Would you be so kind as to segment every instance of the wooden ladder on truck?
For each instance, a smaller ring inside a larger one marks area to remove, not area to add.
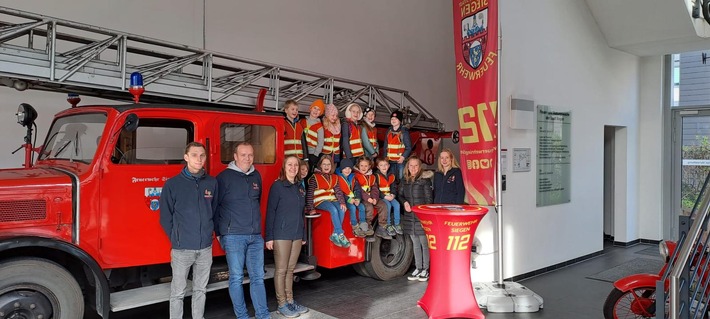
[[[0,84],[22,90],[28,88],[73,93],[122,100],[130,99],[127,89],[131,72],[141,72],[147,89],[141,101],[241,108],[255,108],[260,91],[266,91],[263,103],[265,110],[278,111],[284,100],[293,99],[307,105],[319,98],[342,109],[352,102],[387,110],[378,112],[377,123],[388,126],[391,112],[398,109],[404,111],[407,123],[411,128],[429,131],[444,131],[444,125],[404,90],[351,80],[249,59],[141,36],[8,8],[0,6]]]

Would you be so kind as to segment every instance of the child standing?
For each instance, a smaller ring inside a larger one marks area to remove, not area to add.
[[[307,159],[308,157],[303,125],[299,122],[298,105],[295,100],[287,100],[284,104],[285,121],[284,156],[294,155],[301,159]]]
[[[308,189],[306,197],[306,211],[310,214],[316,214],[316,209],[324,210],[330,213],[334,230],[330,237],[330,241],[337,246],[346,248],[350,246],[350,242],[345,236],[342,227],[344,218],[345,202],[343,194],[338,184],[338,179],[336,175],[332,173],[333,162],[330,156],[323,156],[319,161],[318,168],[311,177],[308,184]]]
[[[350,103],[345,110],[345,120],[343,121],[341,130],[342,134],[342,154],[343,158],[348,158],[354,161],[358,158],[365,155],[362,139],[361,137],[362,129],[360,125],[360,120],[363,118],[362,109],[358,103]]]
[[[374,209],[377,208],[379,226],[375,231],[375,235],[384,239],[393,239],[386,231],[388,210],[386,204],[379,200],[380,198],[380,193],[376,178],[373,174],[371,169],[372,165],[372,161],[366,157],[361,157],[357,159],[356,168],[356,178],[361,188],[361,195],[365,205],[367,224],[370,226],[374,217]],[[374,238],[370,237],[369,236],[368,241],[374,241]]]
[[[461,171],[457,162],[450,149],[445,149],[440,152],[438,163],[438,169],[434,176],[433,191],[434,189],[434,204],[457,204],[464,205],[465,190]]]
[[[391,126],[388,130],[384,142],[384,151],[391,166],[390,168],[390,172],[395,174],[398,180],[403,177],[405,159],[411,154],[412,149],[409,132],[403,125],[403,113],[398,110],[391,114]]]
[[[365,215],[366,211],[365,205],[361,200],[361,188],[353,172],[353,163],[348,158],[344,158],[341,162],[338,170],[339,184],[340,188],[343,192],[346,199],[346,205],[350,213],[350,217],[353,233],[358,237],[370,236],[374,233],[367,224]]]
[[[323,125],[319,117],[324,114],[325,108],[324,100],[318,99],[311,104],[309,111],[309,115],[301,119],[300,123],[303,127],[308,153],[308,160],[312,168],[314,168],[323,149],[324,143],[324,134]]]
[[[322,155],[331,155],[335,163],[340,163],[340,150],[341,128],[341,123],[338,114],[337,108],[332,103],[325,106],[325,115],[322,120],[324,135],[324,145],[322,151]]]
[[[387,223],[386,230],[390,236],[401,235],[404,233],[400,224],[400,203],[395,199],[396,187],[395,178],[394,174],[388,172],[390,166],[386,158],[378,158],[376,161],[377,171],[375,174],[377,178],[377,182],[380,192],[380,198],[384,201],[387,206]],[[394,215],[394,227],[391,221],[390,211],[392,211]]]
[[[365,156],[369,158],[374,160],[378,157],[379,147],[377,136],[377,130],[375,122],[376,113],[373,107],[368,106],[364,111],[364,114],[362,124],[361,123],[362,129],[361,137],[362,139],[362,144],[365,152]]]
[[[432,203],[433,199],[431,179],[433,175],[431,171],[422,172],[420,159],[416,157],[410,157],[406,163],[407,167],[398,191],[399,197],[403,204],[405,212],[402,216],[403,222],[404,233],[409,235],[412,240],[415,259],[415,264],[416,268],[408,278],[408,280],[412,280],[427,281],[429,277],[429,257],[428,242],[423,228],[420,221],[412,210],[413,206]]]

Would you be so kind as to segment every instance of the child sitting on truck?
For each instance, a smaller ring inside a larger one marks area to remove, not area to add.
[[[397,186],[395,182],[396,178],[393,173],[388,173],[390,165],[387,159],[383,157],[381,157],[376,160],[377,171],[375,175],[377,178],[377,183],[379,187],[381,200],[384,201],[387,206],[387,223],[386,230],[390,236],[398,235],[402,235],[403,231],[400,222],[400,203],[395,199],[396,187]],[[394,226],[392,223],[392,219],[389,212],[392,212],[394,216]]]
[[[316,209],[324,210],[330,213],[334,230],[329,239],[337,246],[346,248],[350,246],[350,241],[346,237],[342,228],[344,217],[344,212],[346,207],[343,193],[338,184],[338,179],[336,175],[332,173],[333,161],[330,156],[322,156],[317,166],[318,167],[309,180],[306,201],[306,211],[310,214],[316,214]]]
[[[350,219],[353,232],[355,236],[360,237],[370,236],[374,234],[374,231],[369,227],[365,217],[366,209],[364,204],[361,199],[361,189],[353,171],[353,164],[351,160],[345,157],[341,162],[337,173],[339,180],[339,185],[346,198],[346,205],[350,213]]]
[[[376,177],[371,173],[372,161],[368,158],[363,156],[358,158],[356,166],[356,178],[361,188],[361,194],[366,210],[366,217],[368,225],[371,225],[375,215],[374,210],[376,207],[378,215],[378,222],[379,226],[375,231],[375,235],[385,239],[393,239],[386,231],[387,207],[380,199],[380,193]],[[368,236],[368,241],[374,241],[374,238]]]

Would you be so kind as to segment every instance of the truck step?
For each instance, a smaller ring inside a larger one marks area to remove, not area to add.
[[[111,312],[117,312],[140,307],[157,303],[169,301],[170,293],[170,283],[157,284],[150,286],[132,289],[111,293],[110,298]],[[226,288],[228,288],[229,283],[227,278],[227,280],[211,283],[207,285],[206,289],[208,292]],[[303,263],[298,263],[294,271],[296,273],[312,270],[316,267]],[[269,279],[274,278],[275,268],[272,263],[271,265],[266,265],[265,279]],[[191,296],[191,281],[188,280],[185,296]],[[249,283],[249,278],[245,276],[243,282],[244,284]]]

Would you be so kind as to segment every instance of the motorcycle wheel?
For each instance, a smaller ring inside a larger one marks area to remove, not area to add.
[[[615,288],[609,294],[604,304],[603,310],[605,319],[647,318],[655,318],[655,287],[639,287],[628,291],[622,291]]]

